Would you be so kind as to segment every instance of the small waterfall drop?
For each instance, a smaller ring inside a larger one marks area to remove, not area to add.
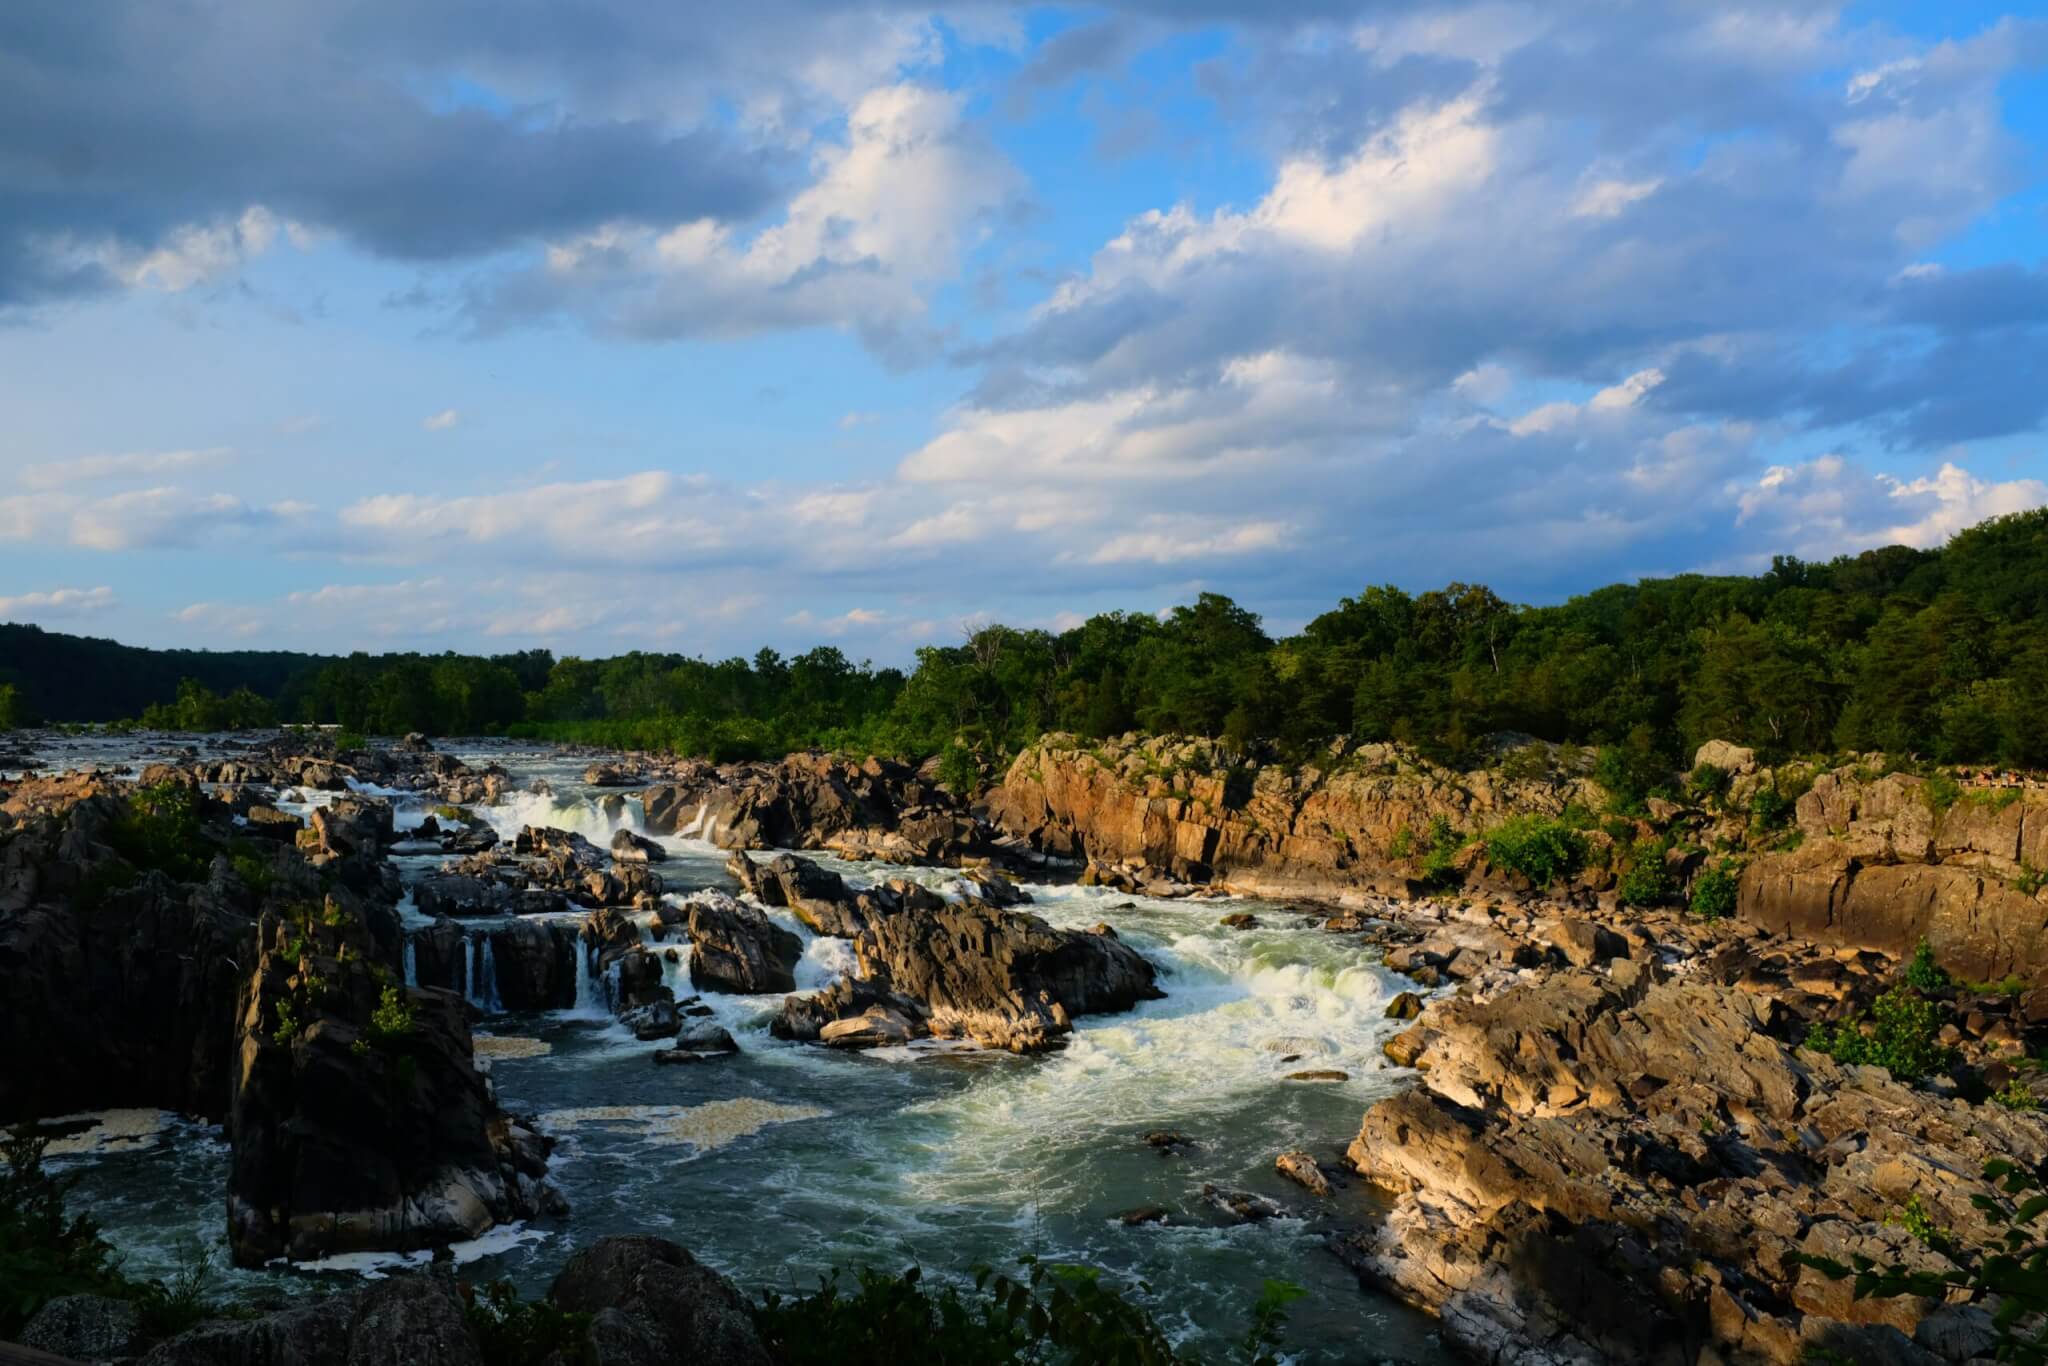
[[[479,933],[470,940],[470,967],[465,995],[470,1004],[487,1013],[501,1013],[503,1008],[498,995],[493,945],[489,933]]]
[[[408,988],[418,986],[416,951],[416,944],[413,938],[409,936],[404,939],[403,952],[403,982]]]

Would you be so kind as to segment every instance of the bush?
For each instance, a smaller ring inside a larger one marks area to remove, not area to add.
[[[202,881],[207,877],[211,860],[204,847],[195,789],[175,783],[162,783],[137,790],[130,797],[125,810],[110,823],[109,842],[115,851],[138,872],[158,870],[180,882]]]
[[[1953,978],[1937,963],[1928,940],[1921,938],[1903,973],[1905,982],[1916,991],[1926,994],[1939,994],[1951,990],[1954,985]]]
[[[972,797],[980,785],[980,768],[973,752],[956,742],[948,745],[941,753],[938,768],[939,782],[960,798]]]
[[[1630,863],[1619,879],[1617,887],[1617,899],[1623,906],[1650,907],[1664,903],[1674,895],[1675,887],[1665,860],[1666,848],[1661,841],[1643,840],[1633,846]]]
[[[1726,859],[1719,864],[1703,871],[1694,879],[1689,905],[1693,914],[1709,919],[1725,918],[1733,914],[1737,906],[1739,886],[1739,870]]]
[[[1582,836],[1561,821],[1530,815],[1511,818],[1485,836],[1488,859],[1494,866],[1521,874],[1539,887],[1545,887],[1576,872],[1586,860],[1586,843]]]
[[[510,1281],[499,1280],[466,1292],[464,1318],[476,1340],[480,1358],[491,1366],[589,1366],[592,1356],[588,1333],[591,1314],[565,1311],[546,1300],[523,1301]]]
[[[67,1216],[63,1203],[75,1179],[54,1178],[41,1167],[47,1140],[18,1130],[0,1140],[6,1166],[0,1172],[0,1341],[14,1340],[27,1320],[48,1300],[75,1293],[125,1294],[129,1289],[118,1273],[118,1260],[112,1247],[101,1237],[98,1224],[89,1215]]]
[[[1732,775],[1728,770],[1709,762],[1698,764],[1689,777],[1687,787],[1688,796],[1703,806],[1718,806],[1726,795],[1732,782]]]
[[[1464,847],[1464,840],[1444,816],[1432,818],[1428,847],[1424,852],[1419,866],[1420,880],[1432,887],[1447,886],[1459,880],[1454,860]]]
[[[1886,1068],[1898,1080],[1912,1082],[1949,1066],[1953,1051],[1937,1042],[1941,1021],[1939,1008],[1908,986],[1898,986],[1878,998],[1867,1017],[1850,1017],[1831,1027],[1819,1024],[1809,1034],[1804,1045],[1844,1063],[1877,1065]]]
[[[1759,831],[1775,830],[1788,824],[1795,809],[1796,802],[1773,785],[1758,789],[1751,797],[1750,810],[1752,826]]]

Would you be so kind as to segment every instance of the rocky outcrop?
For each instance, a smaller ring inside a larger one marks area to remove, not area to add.
[[[816,751],[792,754],[777,763],[677,764],[670,781],[648,788],[642,798],[649,831],[701,838],[727,849],[798,848],[833,849],[855,857],[895,861],[951,864],[996,854],[987,830],[943,790],[916,770],[874,757],[857,764]]]
[[[803,951],[800,938],[772,922],[764,913],[714,889],[694,893],[681,904],[687,915],[686,930],[693,949],[689,970],[692,982],[701,991],[747,994],[784,993],[795,990],[794,968]]]
[[[1549,1363],[1795,1361],[1819,1347],[1855,1360],[1937,1361],[1924,1345],[1942,1327],[1925,1300],[1862,1300],[1797,1260],[1796,1253],[1934,1264],[1934,1257],[1893,1220],[1908,1203],[1970,1244],[1992,1231],[1973,1203],[1985,1159],[2000,1155],[2033,1167],[2048,1159],[2048,1127],[2039,1116],[1905,1086],[1878,1068],[1843,1066],[1796,1045],[1805,1021],[1755,978],[1753,953],[1709,954],[1676,981],[1649,963],[1619,958],[1610,967],[1548,969],[1488,995],[1476,991],[1437,1002],[1387,1051],[1420,1070],[1420,1085],[1372,1106],[1349,1153],[1356,1171],[1393,1196],[1385,1218],[1344,1238],[1342,1251],[1368,1281],[1441,1315],[1446,1340],[1475,1360]]]
[[[1924,938],[1949,970],[1980,981],[2013,975],[2035,982],[2048,981],[2048,892],[2036,872],[2048,868],[2048,790],[2025,788],[1960,788],[1903,772],[1874,776],[1851,767],[1819,774],[1795,805],[1799,847],[1754,857],[1740,878],[1738,914],[1774,931],[1896,954],[1908,952]]]
[[[908,909],[937,909],[947,903],[938,893],[908,879],[891,879],[856,893],[837,875],[795,855],[783,854],[760,861],[741,851],[728,860],[727,870],[746,892],[770,907],[787,907],[815,933],[829,937],[854,938],[875,918]],[[1030,899],[1000,876],[985,874],[987,887],[997,895],[985,897],[991,904],[1012,905]]]
[[[657,1237],[608,1237],[573,1256],[552,1284],[548,1299],[563,1311],[592,1315],[588,1332],[595,1360],[606,1366],[636,1362],[700,1362],[710,1366],[770,1366],[771,1357],[761,1341],[747,1301],[726,1278],[697,1261],[682,1247]]]
[[[241,992],[229,1132],[234,1148],[228,1188],[229,1240],[237,1264],[257,1265],[276,1257],[302,1260],[361,1250],[410,1250],[473,1238],[494,1224],[538,1212],[547,1144],[500,1112],[475,1067],[464,1002],[448,992],[404,989],[367,954],[368,939],[355,908],[331,898],[320,911],[264,920],[261,951]]]
[[[1152,966],[1105,925],[1086,932],[1057,930],[1035,916],[998,910],[981,903],[963,902],[932,909],[907,910],[873,920],[854,942],[863,977],[877,989],[919,1003],[929,1032],[1022,1052],[1040,1050],[1068,1032],[1076,1015],[1123,1012],[1144,1000],[1161,998]]]
[[[991,817],[1003,832],[1049,854],[1154,871],[1131,874],[1133,891],[1156,879],[1163,887],[1216,880],[1247,893],[1278,896],[1309,895],[1338,900],[1408,890],[1413,865],[1403,846],[1425,843],[1434,821],[1471,836],[1516,813],[1561,814],[1572,802],[1599,810],[1605,795],[1589,779],[1568,774],[1511,779],[1494,770],[1459,771],[1443,768],[1398,745],[1338,743],[1317,763],[1294,767],[1242,763],[1211,741],[1165,737],[1090,745],[1071,736],[1054,734],[1023,750],[989,797]]]

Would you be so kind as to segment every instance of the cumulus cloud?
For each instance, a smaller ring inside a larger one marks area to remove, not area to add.
[[[458,410],[450,408],[431,415],[422,420],[421,425],[424,431],[435,432],[451,430],[459,424],[461,416]]]
[[[773,328],[850,325],[883,349],[900,343],[900,329],[923,314],[925,289],[955,274],[982,221],[999,209],[1021,185],[1013,169],[981,132],[964,122],[962,96],[930,87],[901,82],[867,92],[849,109],[844,140],[821,144],[812,156],[812,182],[793,198],[781,220],[749,236],[713,218],[685,219],[663,227],[616,222],[550,244],[542,266],[486,284],[472,294],[469,308],[486,328],[558,313],[581,316],[604,330],[648,340],[693,336],[735,337]]]
[[[1738,523],[1776,543],[1774,549],[1820,559],[1878,544],[1901,544],[1923,548],[1939,545],[1955,533],[1988,518],[2048,504],[2048,483],[2030,478],[2001,481],[1981,479],[1953,462],[1944,462],[1933,474],[1911,479],[1869,470],[1840,455],[1831,453],[1796,465],[1773,465],[1739,494]]]
[[[163,485],[91,498],[60,492],[17,495],[0,499],[0,541],[59,543],[99,551],[195,546],[222,537],[282,527],[300,522],[313,510],[309,505],[291,500],[258,506],[229,493],[201,494]]]
[[[88,589],[64,588],[0,597],[0,620],[33,621],[86,615],[107,610],[115,606],[118,600],[110,586],[99,586]]]

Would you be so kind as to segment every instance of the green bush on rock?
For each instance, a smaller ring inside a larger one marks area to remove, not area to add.
[[[1878,998],[1865,1018],[1852,1016],[1832,1026],[1818,1025],[1808,1035],[1804,1045],[1844,1063],[1883,1066],[1899,1080],[1911,1082],[1948,1067],[1953,1052],[1938,1041],[1941,1020],[1939,1008],[1909,986],[1895,987]]]
[[[1587,847],[1583,836],[1560,820],[1531,815],[1511,817],[1484,837],[1488,859],[1495,867],[1520,874],[1539,887],[1546,887],[1575,873],[1584,865]]]

